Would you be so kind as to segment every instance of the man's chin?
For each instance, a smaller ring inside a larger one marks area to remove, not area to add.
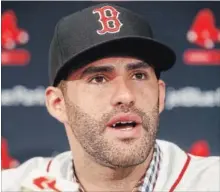
[[[144,161],[145,163],[146,158],[131,158],[132,156],[132,154],[128,155],[127,155],[122,158],[112,159],[108,162],[109,167],[114,168],[128,168],[136,166],[142,164]]]
[[[117,168],[125,168],[132,167],[138,165],[142,163],[146,160],[148,155],[147,152],[146,147],[144,147],[142,146],[140,141],[133,139],[129,139],[125,140],[119,140],[111,143],[115,146],[112,149],[111,147],[111,152],[107,154],[105,154],[104,162],[105,162],[110,166],[108,167]]]

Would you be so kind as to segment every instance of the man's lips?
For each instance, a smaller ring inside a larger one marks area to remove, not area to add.
[[[141,117],[135,114],[130,113],[128,114],[120,113],[122,114],[118,114],[109,120],[109,122],[105,125],[109,127],[114,127],[112,126],[118,123],[125,122],[123,123],[127,122],[125,123],[134,122],[137,126],[137,124],[141,124],[142,122],[142,121]]]

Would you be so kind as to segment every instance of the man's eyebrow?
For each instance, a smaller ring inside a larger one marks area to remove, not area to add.
[[[80,74],[80,78],[84,77],[84,76],[93,74],[98,73],[105,73],[109,72],[109,73],[114,71],[115,70],[114,66],[91,66],[82,71],[81,76]],[[128,71],[137,69],[144,68],[144,69],[149,68],[149,64],[148,64],[144,62],[140,61],[141,62],[129,63],[127,64],[125,68],[127,69],[125,70],[129,70]]]
[[[114,67],[112,66],[91,66],[87,68],[81,73],[80,77],[82,78],[84,76],[97,73],[109,72],[113,72],[114,71]]]
[[[149,64],[145,63],[147,62],[139,61],[141,62],[131,63],[127,64],[126,68],[128,71],[138,69],[142,69],[140,68],[146,69],[150,67]]]

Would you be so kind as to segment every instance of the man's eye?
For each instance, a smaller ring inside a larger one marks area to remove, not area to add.
[[[142,80],[147,78],[146,75],[147,74],[141,73],[135,73],[132,77],[132,79]]]
[[[97,77],[93,77],[89,82],[91,83],[95,83],[95,84],[99,83],[103,83],[107,82],[105,77],[103,76],[95,76]]]

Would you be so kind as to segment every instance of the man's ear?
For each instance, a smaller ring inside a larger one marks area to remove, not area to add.
[[[165,102],[166,88],[165,82],[161,80],[158,80],[159,92],[159,113],[160,113],[164,110],[165,106]]]
[[[50,87],[47,88],[45,92],[45,101],[47,109],[51,116],[52,116],[62,123],[65,123],[67,121],[67,117],[64,98],[62,91],[58,88],[50,86]]]

